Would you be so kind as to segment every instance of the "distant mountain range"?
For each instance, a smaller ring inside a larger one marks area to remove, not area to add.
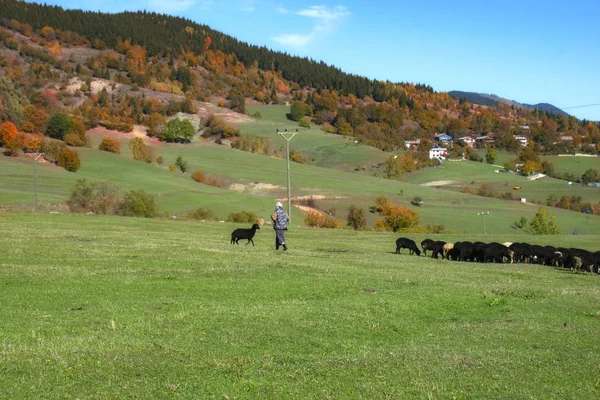
[[[544,112],[548,112],[557,115],[570,115],[554,105],[546,103],[540,103],[533,105],[516,102],[516,101],[507,99],[491,94],[485,94],[472,92],[456,91],[447,92],[450,96],[458,99],[463,98],[470,103],[488,106],[495,106],[500,103],[503,103],[518,108],[522,108],[530,110],[534,110],[537,109]]]

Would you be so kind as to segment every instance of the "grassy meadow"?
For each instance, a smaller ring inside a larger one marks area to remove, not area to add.
[[[486,231],[493,233],[516,233],[510,226],[521,217],[532,218],[539,206],[460,193],[458,189],[428,187],[423,184],[433,181],[451,180],[475,190],[482,183],[492,183],[499,193],[510,192],[515,184],[522,187],[514,196],[544,202],[550,193],[557,197],[577,195],[595,204],[600,200],[600,190],[575,185],[569,186],[563,180],[545,179],[531,182],[514,174],[494,173],[497,167],[475,162],[447,162],[438,168],[431,168],[405,175],[403,181],[389,180],[354,170],[360,165],[371,167],[391,155],[368,146],[358,145],[346,138],[313,129],[301,131],[291,142],[292,147],[313,156],[309,165],[291,163],[292,196],[319,196],[316,205],[322,210],[335,209],[337,217],[345,220],[350,204],[368,210],[378,195],[386,195],[396,204],[411,207],[411,200],[420,196],[424,204],[418,208],[422,225],[439,224],[456,233],[483,232],[483,222],[476,214],[482,211],[490,211],[486,219]],[[200,140],[187,144],[161,144],[150,141],[155,157],[162,156],[166,162],[159,168],[133,160],[126,145],[133,135],[119,135],[123,154],[117,155],[96,150],[101,136],[91,135],[92,148],[77,148],[83,166],[74,174],[47,163],[38,165],[38,190],[41,210],[63,209],[71,188],[77,179],[101,180],[107,179],[118,184],[125,190],[141,189],[156,196],[162,212],[182,216],[201,207],[210,209],[224,220],[230,212],[248,211],[267,219],[273,207],[273,200],[287,197],[286,164],[284,159],[248,153]],[[34,203],[33,161],[24,156],[15,158],[0,156],[0,206],[18,210],[32,210]],[[295,123],[284,118],[288,108],[283,106],[248,105],[248,112],[261,111],[263,118],[240,126],[243,133],[271,136],[274,143],[285,144],[276,134],[275,129],[295,130]],[[551,209],[563,234],[600,234],[600,216],[589,216],[570,211]],[[197,183],[188,175],[197,169],[222,181],[222,189]],[[168,168],[180,155],[189,165],[189,172],[185,174],[169,172]],[[302,224],[302,212],[293,209],[293,224]],[[366,212],[369,225],[374,226],[377,215]]]
[[[541,266],[459,263],[394,253],[396,234],[292,228],[287,235],[290,250],[284,253],[273,250],[273,232],[266,226],[255,237],[256,247],[229,245],[229,234],[236,226],[231,224],[70,215],[0,213],[2,260],[0,264],[0,336],[0,398],[183,398],[231,399],[254,398],[287,399],[359,398],[378,399],[401,398],[563,398],[596,399],[600,394],[597,333],[600,328],[600,278]],[[555,237],[525,237],[502,235],[476,236],[482,241],[525,240],[539,244],[555,243]],[[563,237],[560,243],[597,250],[599,236]],[[476,239],[471,235],[439,236],[447,240]],[[408,235],[419,242],[424,236]]]

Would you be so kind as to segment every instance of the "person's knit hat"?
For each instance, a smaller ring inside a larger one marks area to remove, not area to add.
[[[278,207],[282,208],[283,207],[281,202],[278,201],[276,204],[276,207]]]

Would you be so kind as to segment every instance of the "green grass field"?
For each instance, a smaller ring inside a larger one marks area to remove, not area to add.
[[[600,157],[574,156],[541,156],[539,159],[551,162],[556,172],[563,173],[571,173],[580,178],[588,169],[596,169],[600,170]],[[503,166],[506,161],[512,161],[516,158],[516,154],[510,153],[503,151],[498,151],[498,157],[495,163],[500,166]],[[485,150],[477,150],[478,155],[485,159]]]
[[[569,185],[567,181],[546,177],[542,179],[529,181],[526,177],[513,173],[505,173],[495,166],[483,163],[468,161],[445,161],[441,167],[426,169],[405,175],[404,180],[411,183],[420,184],[435,181],[446,180],[456,183],[450,188],[458,191],[462,187],[467,187],[475,191],[483,183],[490,183],[499,194],[509,192],[516,198],[523,197],[530,201],[538,201],[544,203],[551,193],[557,200],[563,196],[581,196],[584,202],[589,202],[594,205],[600,202],[600,190],[579,184]],[[520,186],[520,190],[512,190],[516,186]]]
[[[492,182],[500,193],[510,191],[514,185],[521,185],[521,191],[513,193],[531,200],[544,201],[552,193],[558,198],[563,195],[581,195],[585,201],[600,202],[600,190],[568,185],[564,181],[549,179],[531,182],[513,174],[495,173],[496,167],[474,162],[446,162],[441,168],[430,168],[404,176],[404,182],[383,179],[354,171],[356,165],[364,164],[371,165],[387,158],[389,154],[367,146],[358,146],[348,139],[314,129],[300,132],[292,141],[292,148],[297,145],[300,150],[313,149],[316,163],[327,167],[291,163],[292,196],[323,196],[316,204],[322,211],[335,207],[338,218],[345,219],[350,204],[368,210],[378,195],[386,195],[396,204],[411,207],[410,202],[415,197],[421,197],[425,203],[418,208],[423,225],[439,224],[456,233],[483,232],[482,222],[477,213],[483,211],[491,212],[486,219],[487,232],[503,234],[516,233],[510,226],[522,216],[531,218],[537,210],[537,206],[482,197],[421,185],[434,180],[455,180],[475,189],[483,182]],[[40,164],[38,170],[38,192],[42,210],[62,208],[76,179],[86,178],[92,180],[108,179],[118,184],[125,190],[140,189],[157,196],[161,212],[182,216],[201,207],[210,209],[224,220],[230,212],[251,211],[266,219],[272,210],[274,200],[287,197],[286,164],[283,159],[247,153],[203,141],[196,141],[191,144],[153,144],[155,156],[164,156],[165,162],[161,168],[132,160],[127,147],[129,137],[123,136],[121,140],[123,152],[117,155],[86,148],[77,149],[82,161],[82,168],[73,174],[49,164]],[[0,156],[0,206],[15,209],[32,210],[34,203],[33,161],[25,157],[15,158]],[[242,130],[247,133],[277,136],[274,129],[295,129],[295,124],[285,119],[286,108],[248,105],[250,112],[261,110],[263,120],[243,125]],[[600,234],[600,217],[552,208],[562,233]],[[223,189],[196,183],[188,175],[196,169],[223,180]],[[179,156],[189,163],[190,171],[187,175],[169,172],[167,168]],[[293,224],[302,224],[302,212],[293,209]],[[367,213],[370,226],[374,225],[377,215]],[[93,135],[91,142],[96,148],[101,137]],[[226,190],[236,184],[236,190]],[[274,137],[282,143],[283,139]]]
[[[366,167],[372,173],[372,164],[376,164],[384,161],[390,157],[390,153],[379,150],[373,147],[360,144],[355,144],[352,138],[324,132],[316,125],[312,125],[311,129],[300,128],[296,122],[287,119],[285,114],[289,112],[289,106],[271,106],[251,104],[247,106],[247,111],[251,114],[258,111],[262,114],[262,118],[251,123],[240,124],[239,127],[244,134],[266,137],[270,138],[274,145],[285,150],[285,141],[276,132],[278,128],[280,132],[286,129],[293,133],[297,128],[299,132],[290,142],[290,149],[298,151],[307,156],[311,164],[318,166],[351,172],[357,168]]]
[[[14,399],[105,398],[313,399],[468,398],[539,399],[558,398],[597,399],[600,395],[598,367],[600,316],[599,277],[531,265],[458,263],[393,253],[397,235],[334,230],[292,229],[287,234],[290,250],[284,253],[273,250],[273,232],[266,227],[256,234],[256,247],[229,245],[229,234],[236,225],[228,224],[91,216],[0,213],[2,260],[0,264],[0,355],[0,398]],[[561,237],[561,245],[597,249],[600,236]],[[476,239],[488,241],[507,239],[505,235],[470,235],[440,236],[445,240]],[[542,244],[555,243],[555,237],[510,237]],[[419,241],[423,236],[409,236]]]

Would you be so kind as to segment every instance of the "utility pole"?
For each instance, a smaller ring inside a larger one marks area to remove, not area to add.
[[[489,215],[489,211],[485,211],[487,212],[481,212],[477,215],[482,217],[483,229],[484,234],[486,234],[485,217],[485,215]]]
[[[38,195],[37,174],[37,160],[45,154],[43,153],[26,153],[28,156],[34,160],[34,171],[35,191],[35,211],[39,210],[38,209]]]
[[[280,132],[277,128],[276,133],[281,136],[286,140],[286,144],[287,166],[287,186],[288,208],[288,213],[291,222],[291,194],[290,175],[290,171],[289,148],[289,143],[292,138],[299,132],[297,128],[295,132],[289,132],[286,128],[284,132]]]

